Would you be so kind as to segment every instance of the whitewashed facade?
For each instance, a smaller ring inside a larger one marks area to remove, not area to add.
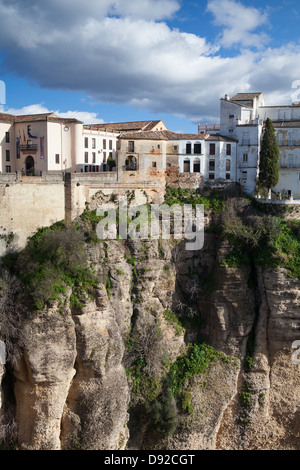
[[[179,136],[178,144],[179,148],[178,163],[180,173],[194,173],[199,172],[203,176],[204,180],[212,182],[217,181],[236,182],[236,152],[237,146],[235,140],[218,136],[202,135],[194,136],[192,134],[190,140],[187,135],[183,139]]]
[[[280,153],[279,164],[280,168],[279,175],[279,182],[274,191],[296,199],[300,199],[300,103],[295,103],[285,106],[265,106],[264,98],[262,93],[240,93],[231,98],[227,95],[221,99],[220,112],[220,134],[234,138],[238,141],[237,150],[237,180],[249,194],[255,194],[257,181],[259,173],[259,157],[264,124],[268,117],[272,120],[276,133]]]

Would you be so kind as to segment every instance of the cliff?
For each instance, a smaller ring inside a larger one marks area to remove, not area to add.
[[[192,252],[185,250],[185,241],[165,240],[112,240],[84,243],[87,263],[96,278],[91,289],[82,290],[83,282],[59,290],[56,284],[56,296],[32,310],[32,301],[22,301],[23,308],[12,329],[11,313],[19,304],[14,294],[14,309],[5,301],[3,292],[10,292],[14,278],[2,276],[2,338],[11,337],[10,359],[5,366],[0,366],[2,435],[4,448],[25,449],[195,449],[299,449],[300,417],[300,365],[292,361],[292,343],[300,338],[300,295],[299,282],[283,264],[264,268],[251,253],[251,263],[232,263],[232,243],[212,229],[206,232],[204,249]],[[220,213],[210,214],[210,228],[220,220]],[[85,223],[93,224],[93,219],[83,218]],[[5,270],[13,270],[6,261]]]

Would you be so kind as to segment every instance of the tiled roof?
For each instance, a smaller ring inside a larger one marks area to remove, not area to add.
[[[19,123],[39,121],[52,121],[65,123],[70,122],[76,122],[80,123],[81,122],[76,119],[72,118],[64,118],[60,117],[53,113],[36,114],[26,115],[13,116],[13,115],[5,113],[0,113],[0,121],[9,122]]]
[[[14,122],[14,116],[11,115],[6,113],[0,113],[0,121],[5,122]]]
[[[232,101],[251,101],[255,98],[257,98],[262,95],[262,92],[256,92],[252,93],[238,93],[229,99]]]
[[[63,118],[58,116],[54,113],[43,113],[45,114],[41,114],[23,115],[15,116],[15,122],[19,122],[19,123],[23,122],[42,121],[52,121],[65,123],[66,122],[82,122],[74,118]]]
[[[161,122],[161,119],[156,121],[135,121],[131,122],[111,123],[96,124],[88,125],[83,126],[89,129],[96,130],[113,131],[117,132],[128,131],[151,131],[157,124]]]
[[[228,137],[222,136],[218,134],[214,135],[192,134],[182,134],[173,132],[168,130],[162,131],[153,131],[143,132],[145,131],[140,132],[128,133],[120,134],[119,138],[129,140],[163,140],[168,141],[189,140],[193,140],[222,141],[235,142],[235,139]]]

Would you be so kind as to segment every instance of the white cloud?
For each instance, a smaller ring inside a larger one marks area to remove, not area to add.
[[[218,56],[218,45],[209,43],[202,37],[170,28],[163,20],[177,12],[180,3],[172,0],[90,0],[86,2],[81,0],[0,0],[0,45],[6,52],[3,59],[6,70],[28,78],[45,88],[80,91],[96,101],[130,105],[160,113],[168,113],[196,120],[217,117],[219,113],[219,98],[227,93],[232,94],[243,91],[262,91],[268,97],[282,96],[282,101],[289,99],[292,81],[300,78],[300,46],[290,44],[281,49],[257,48],[255,52],[252,46],[260,46],[263,38],[260,29],[267,24],[267,16],[258,10],[233,0],[209,0],[208,7],[220,27],[222,45],[242,44],[243,49],[228,57]],[[78,111],[67,111],[68,115],[89,123],[102,120],[92,113],[82,114]]]
[[[74,111],[70,110],[66,112],[61,112],[58,110],[50,110],[42,104],[32,104],[18,109],[14,108],[8,108],[4,106],[0,106],[0,112],[6,113],[18,116],[21,115],[54,113],[58,116],[64,118],[73,118],[77,119],[85,124],[104,123],[103,119],[97,117],[97,113],[94,113],[82,111],[77,111],[79,110]]]
[[[260,26],[265,26],[268,20],[267,14],[258,10],[256,8],[244,6],[242,3],[235,0],[209,0],[207,7],[207,10],[213,14],[215,18],[214,22],[217,25],[223,27],[220,38],[220,43],[225,47],[230,47],[236,45],[241,45],[247,47],[253,46],[259,48],[268,41],[268,37],[264,32],[254,33]]]

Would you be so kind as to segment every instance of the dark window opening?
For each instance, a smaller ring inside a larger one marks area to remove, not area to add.
[[[191,143],[187,143],[186,146],[186,154],[191,154]]]
[[[201,144],[199,143],[195,144],[194,145],[194,154],[201,154]]]
[[[200,162],[199,160],[195,160],[194,162],[194,166],[193,164],[194,168],[193,169],[195,173],[200,173]]]

